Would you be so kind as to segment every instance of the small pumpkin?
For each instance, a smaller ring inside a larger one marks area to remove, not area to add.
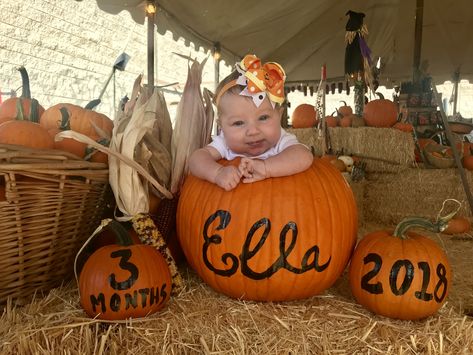
[[[12,120],[0,124],[0,143],[7,144],[20,145],[33,148],[44,149],[53,149],[54,145],[54,142],[48,131],[38,124],[30,121]]]
[[[421,152],[426,146],[430,144],[434,144],[437,145],[438,143],[432,139],[430,138],[418,138],[418,140],[417,141],[419,149],[418,150],[416,146],[415,151],[415,160],[418,162],[422,162],[422,157],[419,151],[420,148]]]
[[[350,105],[349,107],[345,101],[339,101],[344,104],[337,109],[337,110],[339,114],[343,117],[345,116],[349,116],[353,114],[353,110]]]
[[[241,183],[234,190],[226,191],[216,185],[193,176],[187,176],[180,193],[177,214],[177,234],[187,261],[203,280],[214,289],[231,297],[251,300],[278,301],[300,299],[321,293],[336,281],[344,270],[350,257],[357,236],[357,211],[352,191],[339,171],[324,159],[315,159],[312,166],[306,171],[286,177],[271,178],[248,184]],[[239,158],[230,162],[221,160],[221,164],[239,164]]]
[[[443,233],[448,234],[460,234],[469,232],[471,229],[471,223],[469,219],[465,217],[453,217],[448,223],[446,228],[443,232]]]
[[[349,279],[351,291],[357,302],[372,312],[391,318],[407,320],[415,320],[427,317],[435,313],[445,303],[452,281],[452,275],[450,265],[446,255],[436,242],[429,238],[420,234],[408,230],[415,227],[429,230],[433,232],[439,232],[445,229],[447,221],[442,219],[435,224],[426,219],[412,217],[401,221],[393,232],[384,230],[373,232],[363,237],[354,251],[349,269]]]
[[[163,308],[169,299],[171,290],[171,277],[169,268],[163,256],[152,246],[141,244],[133,244],[130,236],[124,227],[113,219],[108,226],[113,230],[118,240],[118,244],[106,245],[94,252],[86,261],[80,273],[79,280],[80,304],[90,317],[111,320],[121,320],[131,318],[139,318],[156,312]]]
[[[393,128],[397,129],[403,132],[407,132],[408,133],[413,132],[414,128],[412,124],[405,122],[398,122],[394,124]]]
[[[334,116],[334,115],[336,111],[330,115],[325,117],[325,122],[327,127],[337,127],[339,123],[339,121],[338,117]]]
[[[11,120],[28,120],[34,122],[38,122],[40,117],[45,110],[38,102],[37,100],[31,97],[29,77],[25,67],[18,68],[22,79],[22,93],[20,97],[11,97],[0,104],[0,123],[2,123]]]
[[[339,125],[342,127],[351,127],[353,123],[353,120],[359,117],[353,114],[349,114],[351,115],[346,115],[342,117],[339,121]]]
[[[302,104],[297,106],[292,114],[292,128],[308,128],[316,126],[318,122],[316,109],[314,105],[306,104]]]
[[[467,155],[462,158],[462,164],[464,168],[471,171],[472,169],[473,171],[473,155]]]
[[[380,98],[368,102],[364,107],[363,115],[366,125],[372,127],[391,127],[397,122],[398,114],[398,108],[396,104],[390,100],[384,99],[382,94],[377,93]]]

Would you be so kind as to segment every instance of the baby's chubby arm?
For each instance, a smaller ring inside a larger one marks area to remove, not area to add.
[[[288,147],[280,153],[265,160],[242,158],[239,168],[244,178],[241,180],[245,183],[249,183],[262,180],[271,177],[279,177],[292,175],[304,171],[310,167],[313,161],[313,155],[308,149],[308,148],[301,144],[296,144]]]
[[[231,165],[227,166],[223,166],[216,161],[222,158],[220,154],[215,148],[208,146],[197,150],[192,153],[189,159],[189,171],[195,176],[216,184],[227,191],[231,190],[237,186],[240,181],[242,175],[241,174],[237,167]]]

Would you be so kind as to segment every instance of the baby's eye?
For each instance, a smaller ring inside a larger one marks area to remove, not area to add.
[[[244,122],[239,120],[240,121],[236,121],[232,122],[232,124],[230,125],[235,126],[241,126],[245,123]]]
[[[263,115],[259,117],[260,122],[261,121],[265,121],[269,119],[269,115]]]

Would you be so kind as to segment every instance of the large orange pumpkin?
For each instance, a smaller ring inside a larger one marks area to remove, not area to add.
[[[82,307],[90,317],[112,320],[143,317],[156,312],[165,306],[170,297],[171,287],[171,275],[164,257],[152,246],[141,244],[133,244],[130,235],[118,222],[112,221],[109,225],[116,234],[119,244],[107,245],[100,248],[87,259],[80,273],[79,280],[80,302]]]
[[[318,122],[316,109],[314,105],[306,104],[302,104],[297,106],[292,114],[292,128],[307,128],[316,126]]]
[[[365,236],[358,244],[352,257],[349,272],[350,287],[355,298],[361,305],[375,313],[392,318],[408,320],[417,320],[434,314],[446,300],[452,281],[451,269],[446,254],[433,240],[423,235],[407,231],[411,228],[419,227],[438,232],[442,231],[446,226],[443,222],[436,225],[425,219],[417,218],[408,218],[400,222],[394,231],[376,231]]]
[[[53,139],[50,135],[47,130],[42,127],[37,123],[27,121],[15,120],[11,120],[0,124],[0,143],[5,144],[21,145],[33,148],[44,149],[53,149],[54,145]]]
[[[6,100],[0,105],[0,123],[2,123],[11,120],[29,120],[33,122],[38,122],[40,117],[45,110],[38,102],[37,100],[31,97],[30,84],[28,74],[24,67],[20,67],[19,70],[22,80],[22,93],[20,97],[13,97]]]
[[[381,98],[373,100],[365,104],[363,114],[364,120],[367,126],[376,127],[391,127],[397,122],[398,114],[398,108],[396,104],[390,100],[384,99],[382,95],[378,94]]]
[[[187,260],[203,280],[214,289],[231,297],[253,300],[278,301],[306,298],[320,293],[331,286],[339,277],[347,265],[356,240],[357,230],[357,212],[353,193],[341,174],[327,160],[315,159],[313,164],[307,171],[287,177],[271,178],[251,184],[239,184],[233,191],[225,191],[216,185],[190,175],[186,179],[180,194],[177,216],[177,231],[179,240]],[[238,164],[237,158],[229,164]],[[220,161],[226,165],[230,162]]]

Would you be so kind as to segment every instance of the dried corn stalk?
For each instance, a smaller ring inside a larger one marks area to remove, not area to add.
[[[101,146],[86,136],[70,131],[63,132],[56,138],[69,137],[84,142],[109,155],[109,181],[115,196],[117,206],[124,216],[114,218],[120,221],[132,221],[135,230],[143,243],[152,245],[158,249],[167,260],[173,281],[173,294],[178,293],[183,286],[182,280],[164,238],[158,230],[149,214],[148,182],[156,188],[156,192],[162,197],[171,199],[173,196],[166,187],[169,183],[171,171],[171,158],[170,151],[172,128],[163,95],[158,89],[150,90],[141,86],[141,76],[135,82],[131,101],[127,104],[115,123],[109,148]]]
[[[193,151],[204,146],[210,142],[210,137],[213,120],[213,111],[210,98],[211,94],[208,90],[204,90],[204,98],[202,95],[200,87],[202,80],[202,71],[207,59],[204,59],[201,64],[196,60],[185,56],[181,56],[192,62],[191,66],[188,69],[188,75],[181,100],[178,104],[174,131],[172,139],[172,160],[173,164],[171,178],[171,192],[175,194],[179,192],[185,176],[188,172],[188,159]]]

